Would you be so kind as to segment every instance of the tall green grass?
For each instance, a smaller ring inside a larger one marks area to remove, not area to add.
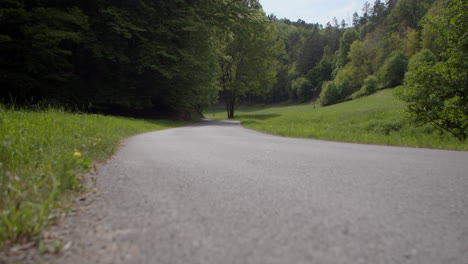
[[[468,150],[468,142],[462,142],[448,135],[442,134],[429,125],[418,126],[410,122],[405,113],[405,104],[394,96],[394,89],[386,89],[370,96],[330,106],[315,108],[310,104],[291,106],[268,106],[240,108],[236,113],[236,119],[241,120],[243,126],[260,131],[277,135],[292,137],[312,138],[338,141],[401,146],[461,150]],[[227,115],[220,109],[215,109],[215,119],[225,119]],[[207,116],[212,116],[212,109],[206,112]]]
[[[9,109],[0,104],[0,249],[10,243],[22,242],[37,237],[48,223],[53,220],[64,194],[80,189],[80,174],[92,168],[92,161],[98,161],[108,158],[117,148],[121,139],[133,134],[167,128],[182,125],[181,122],[139,120],[90,114],[71,113],[59,110],[34,111]]]

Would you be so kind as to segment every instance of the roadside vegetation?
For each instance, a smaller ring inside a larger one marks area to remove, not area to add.
[[[140,120],[91,114],[70,113],[62,110],[52,109],[40,111],[13,109],[0,105],[0,249],[9,244],[37,239],[46,226],[57,217],[66,195],[74,191],[82,190],[80,175],[93,168],[93,161],[100,161],[109,157],[117,150],[120,140],[133,134],[163,129],[185,124],[181,122]]]
[[[312,104],[266,106],[242,107],[238,109],[236,119],[241,120],[244,127],[264,132],[282,136],[308,138],[360,143],[443,149],[462,150],[468,150],[468,142],[463,142],[449,135],[441,133],[429,124],[418,126],[409,121],[405,112],[405,103],[397,99],[394,93],[395,89],[386,89],[370,96],[334,105],[314,109]],[[221,109],[215,109],[214,119],[226,119],[226,113]],[[213,109],[206,110],[206,117],[213,117]]]

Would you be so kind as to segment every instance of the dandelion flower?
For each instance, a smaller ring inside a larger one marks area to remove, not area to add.
[[[81,152],[74,152],[73,155],[74,157],[78,158],[82,156]]]

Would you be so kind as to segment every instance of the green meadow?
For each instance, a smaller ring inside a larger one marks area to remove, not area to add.
[[[244,127],[271,134],[289,137],[310,138],[337,141],[385,145],[458,150],[468,150],[468,142],[462,142],[449,135],[442,134],[431,126],[427,124],[418,126],[410,122],[405,112],[405,104],[394,96],[394,89],[387,89],[367,97],[325,107],[317,106],[315,110],[312,104],[241,107],[237,111],[234,119],[242,121]],[[217,119],[226,119],[226,114],[222,108],[206,110],[205,116]]]
[[[38,238],[46,226],[57,218],[61,210],[56,210],[66,205],[63,201],[66,196],[74,191],[79,191],[83,189],[79,176],[93,168],[93,162],[104,160],[108,158],[118,149],[120,140],[130,135],[184,125],[182,122],[140,120],[91,114],[70,113],[65,111],[53,109],[42,111],[16,110],[0,105],[0,249],[9,244],[33,240]]]

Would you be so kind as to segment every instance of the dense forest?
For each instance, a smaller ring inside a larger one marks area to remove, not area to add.
[[[236,81],[232,76],[243,78],[242,85],[259,86],[273,81],[268,60],[275,48],[274,28],[263,14],[258,1],[190,0],[158,1],[148,0],[129,1],[113,0],[2,0],[0,19],[0,84],[3,88],[0,95],[4,103],[20,105],[41,103],[66,106],[81,109],[122,111],[149,110],[154,113],[183,115],[215,101],[222,82],[225,88]],[[256,67],[256,83],[249,83],[249,67]],[[245,67],[238,69],[236,60],[240,60]],[[261,71],[263,67],[263,81]]]
[[[299,20],[295,22],[265,14],[258,0],[184,0],[162,1],[142,0],[132,1],[110,0],[2,0],[0,18],[0,72],[1,100],[6,104],[26,105],[41,103],[65,106],[82,110],[124,113],[146,113],[183,118],[194,112],[201,112],[203,108],[218,101],[225,103],[229,119],[234,117],[235,106],[241,103],[309,102],[316,101],[325,106],[368,95],[380,89],[402,86],[396,90],[401,99],[408,102],[408,109],[417,122],[429,122],[461,139],[467,139],[468,121],[468,71],[467,2],[462,0],[394,0],[366,2],[360,13],[355,12],[351,21],[335,19],[326,25],[312,24]]]

